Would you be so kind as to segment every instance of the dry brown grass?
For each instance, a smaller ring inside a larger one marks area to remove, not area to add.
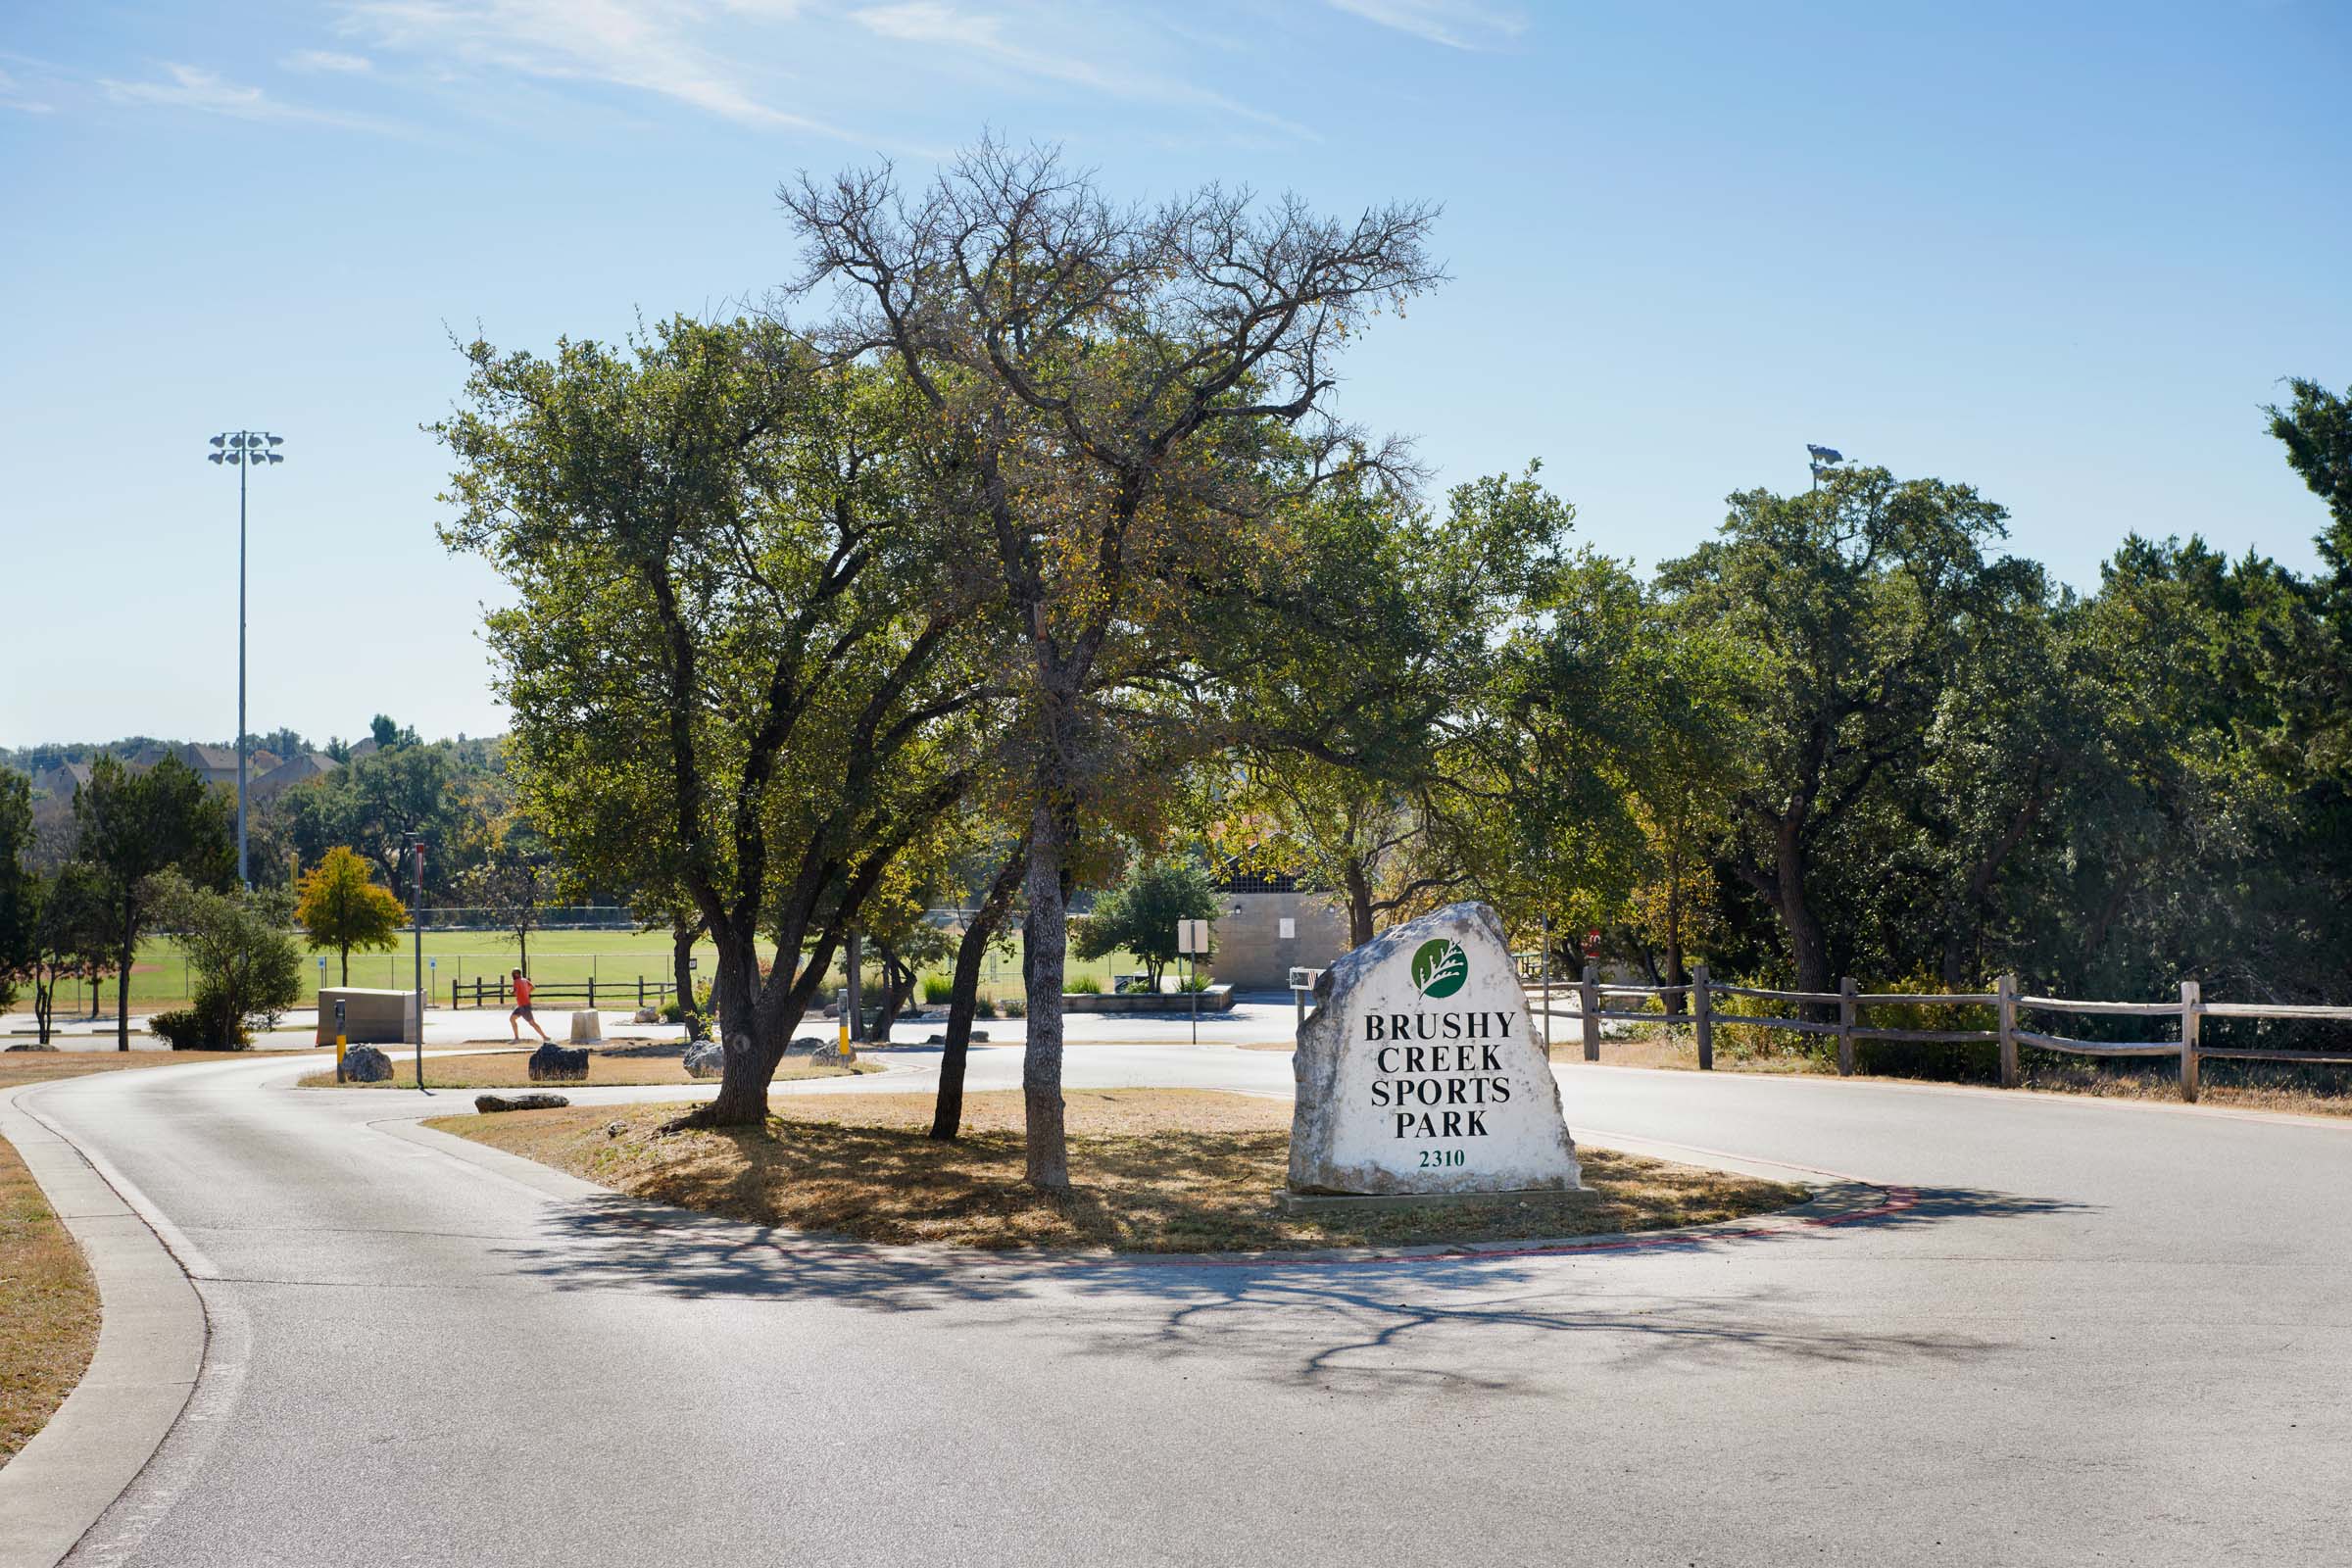
[[[303,1051],[137,1051],[122,1053],[110,1050],[102,1052],[0,1052],[0,1089],[114,1070],[150,1068],[209,1061],[232,1061],[310,1054]]]
[[[0,1464],[27,1444],[72,1390],[91,1358],[101,1314],[96,1288],[78,1247],[54,1213],[14,1148],[0,1140]]]
[[[491,1089],[534,1087],[527,1070],[529,1053],[505,1052],[425,1058],[424,1079],[427,1089]],[[641,1051],[623,1048],[592,1052],[587,1086],[683,1085],[697,1082],[684,1071],[679,1048]],[[847,1066],[815,1065],[807,1057],[789,1057],[779,1064],[775,1077],[778,1082],[880,1071],[880,1065],[861,1061]],[[300,1078],[298,1088],[414,1088],[415,1079],[407,1056],[395,1055],[395,1078],[371,1084],[337,1084],[332,1068]]]
[[[1009,1091],[971,1096],[961,1141],[942,1145],[925,1137],[933,1105],[929,1096],[873,1093],[777,1098],[765,1128],[658,1133],[679,1106],[610,1106],[437,1119],[427,1124],[539,1160],[631,1196],[759,1223],[890,1244],[944,1244],[987,1249],[1101,1248],[1159,1253],[1584,1236],[1717,1222],[1800,1201],[1803,1189],[1593,1150],[1582,1151],[1589,1192],[1382,1213],[1285,1215],[1273,1201],[1286,1177],[1291,1110],[1287,1102],[1211,1091],[1119,1090],[1067,1092],[1072,1193],[1056,1200],[1024,1187],[1021,1096]]]

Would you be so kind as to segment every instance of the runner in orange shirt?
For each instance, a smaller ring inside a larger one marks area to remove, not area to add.
[[[519,1042],[519,1025],[526,1022],[544,1042],[549,1039],[544,1029],[536,1022],[531,1004],[533,983],[517,968],[512,971],[512,983],[516,1004],[510,1013],[510,1025],[514,1039]]]

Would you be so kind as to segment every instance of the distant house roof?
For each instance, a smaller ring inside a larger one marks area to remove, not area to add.
[[[250,773],[262,773],[276,768],[286,760],[265,748],[256,748],[248,754],[247,764]]]
[[[249,783],[249,790],[255,798],[267,800],[288,789],[337,771],[343,764],[319,752],[309,752],[285,760]]]
[[[348,749],[348,757],[354,760],[372,754],[379,750],[378,743],[371,735],[353,742]]]
[[[70,798],[79,786],[89,782],[92,773],[88,763],[68,760],[34,774],[32,781],[32,788],[60,798]]]

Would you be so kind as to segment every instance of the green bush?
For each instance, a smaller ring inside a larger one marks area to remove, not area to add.
[[[153,1034],[162,1039],[173,1050],[203,1049],[205,1045],[203,1022],[195,1008],[186,1007],[157,1013],[148,1018],[148,1028]]]
[[[1064,994],[1089,996],[1100,995],[1102,989],[1102,982],[1093,975],[1082,973],[1067,980]]]
[[[953,981],[948,976],[924,976],[921,983],[922,1000],[926,1005],[944,1004],[951,1002],[953,995]]]
[[[160,916],[176,929],[195,983],[191,1008],[196,1039],[184,1042],[172,1036],[174,1049],[197,1047],[236,1050],[250,1045],[249,1020],[259,1018],[267,1028],[302,998],[304,957],[291,930],[291,898],[284,890],[221,893],[197,888],[174,875],[160,879],[155,906]]]
[[[1179,981],[1178,991],[1185,993],[1205,992],[1211,983],[1208,975],[1196,973],[1184,977]]]
[[[997,1004],[985,996],[979,996],[974,999],[973,1015],[976,1019],[992,1019],[998,1016]]]
[[[1004,1001],[999,1004],[1004,1016],[1010,1019],[1025,1018],[1026,1007],[1025,999],[1013,998]]]

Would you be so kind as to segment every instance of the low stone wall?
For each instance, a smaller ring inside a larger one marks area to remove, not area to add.
[[[1065,1013],[1077,1012],[1170,1015],[1189,1016],[1194,1011],[1191,993],[1065,994],[1062,1000]],[[1213,985],[1199,994],[1199,1011],[1205,1013],[1230,1010],[1234,1004],[1232,986]]]

